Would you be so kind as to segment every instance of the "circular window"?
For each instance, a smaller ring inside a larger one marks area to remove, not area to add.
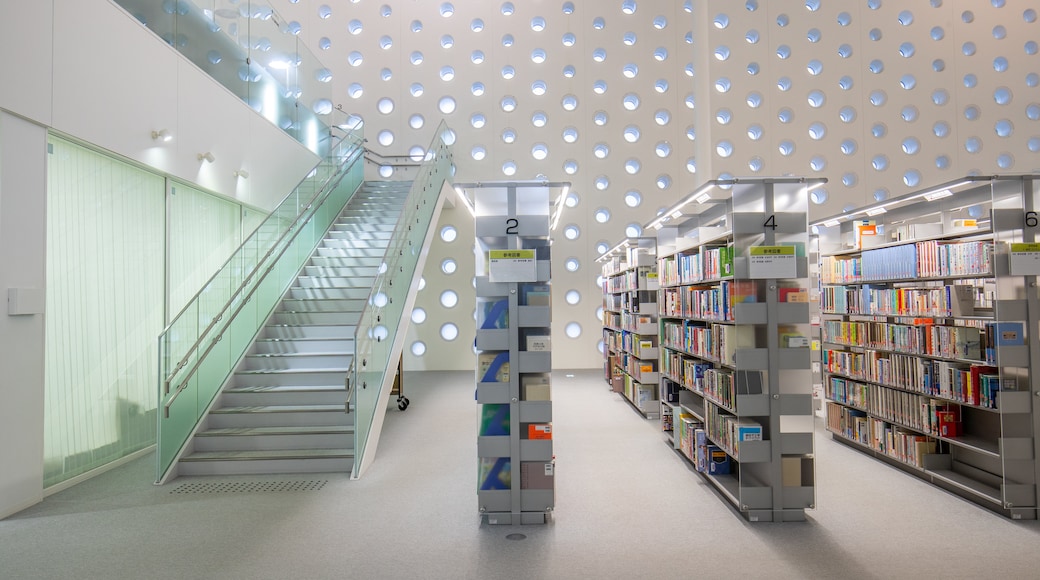
[[[641,194],[637,191],[627,191],[624,197],[625,204],[629,207],[637,207],[641,204],[642,200]]]
[[[577,240],[580,236],[580,229],[577,225],[573,224],[569,224],[564,228],[563,232],[565,237],[569,240]]]
[[[633,175],[637,174],[641,169],[641,162],[635,158],[631,158],[626,160],[624,165],[626,173]]]
[[[643,231],[641,225],[637,223],[631,223],[626,226],[625,233],[626,237],[637,237],[641,236]]]
[[[609,187],[610,181],[608,177],[604,175],[599,175],[594,180],[594,185],[597,190],[602,191],[606,190]]]
[[[459,331],[458,327],[453,323],[448,322],[441,326],[440,333],[441,338],[447,341],[454,341],[459,335]]]
[[[416,324],[420,324],[426,321],[427,316],[426,312],[422,307],[417,307],[412,310],[411,317],[412,322]]]
[[[504,175],[509,176],[514,176],[517,170],[517,165],[513,160],[508,160],[503,163],[502,167],[502,171]]]
[[[625,109],[629,111],[634,111],[639,107],[640,101],[639,97],[634,93],[629,93],[624,96],[622,104]]]
[[[440,73],[440,77],[443,81],[448,82],[454,79],[455,75],[454,68],[450,66],[446,66],[441,68]]]
[[[424,93],[424,89],[422,83],[413,83],[410,87],[410,92],[413,97],[419,97]]]
[[[450,96],[444,96],[439,100],[438,105],[439,110],[444,114],[450,114],[454,112],[456,108],[456,102],[454,98]]]
[[[626,141],[630,143],[634,143],[638,141],[640,137],[640,129],[634,125],[630,125],[624,128],[623,137]]]
[[[481,145],[475,145],[471,150],[471,157],[477,161],[481,161],[486,158],[487,151],[485,147]]]
[[[515,98],[507,95],[501,99],[500,105],[502,110],[505,112],[511,112],[516,109],[517,103]]]
[[[594,219],[599,223],[606,223],[610,220],[611,214],[609,210],[605,208],[598,208],[594,213]]]
[[[569,272],[577,272],[580,268],[580,261],[574,257],[570,257],[565,262],[565,269]]]
[[[596,158],[600,159],[604,159],[608,157],[610,151],[609,146],[605,143],[597,143],[593,148],[593,153]]]
[[[565,205],[569,208],[577,207],[580,202],[580,197],[575,191],[570,191],[564,201]]]
[[[548,155],[548,150],[547,146],[543,143],[536,143],[532,148],[531,154],[534,159],[539,160],[544,160]]]
[[[576,339],[580,337],[582,333],[582,328],[580,324],[576,322],[571,322],[566,325],[565,329],[565,333],[569,338]]]
[[[457,271],[457,263],[454,259],[448,258],[443,260],[441,264],[441,269],[444,274],[451,275]]]
[[[576,305],[580,303],[581,297],[580,292],[572,289],[573,290],[568,290],[565,294],[565,301],[570,305]]]
[[[577,97],[571,94],[569,94],[564,96],[561,102],[562,108],[567,111],[574,111],[578,106],[578,101]]]
[[[414,341],[411,346],[411,351],[413,355],[419,357],[424,355],[426,351],[426,346],[424,342],[420,341]]]
[[[579,135],[578,130],[574,127],[567,127],[563,130],[562,137],[565,143],[575,143],[578,139]]]
[[[601,241],[596,244],[595,248],[597,255],[601,255],[605,253],[609,250],[609,244],[605,241]],[[599,284],[599,282],[596,283]]]
[[[445,225],[440,231],[440,236],[441,240],[447,243],[453,242],[457,238],[458,232],[454,226],[450,225]]]
[[[510,144],[516,141],[516,132],[510,128],[505,128],[502,133],[502,139],[504,143]]]
[[[391,145],[394,141],[394,133],[388,130],[382,130],[377,136],[377,140],[379,144],[385,147]]]
[[[440,303],[443,307],[447,308],[451,308],[455,307],[458,303],[458,294],[454,291],[449,289],[442,292],[440,296]]]
[[[654,118],[656,123],[661,126],[667,125],[670,121],[670,115],[669,111],[661,109],[655,112]]]
[[[391,99],[387,98],[383,98],[378,101],[377,105],[377,109],[380,113],[385,114],[390,114],[394,109],[394,103]]]
[[[579,168],[579,164],[574,160],[568,160],[564,162],[563,167],[564,172],[568,175],[572,175],[576,174]]]
[[[669,156],[671,152],[671,145],[666,142],[659,142],[655,147],[655,154],[660,158],[665,158]]]

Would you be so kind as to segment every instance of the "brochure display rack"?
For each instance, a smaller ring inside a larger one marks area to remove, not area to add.
[[[1040,395],[1040,343],[1035,335],[1040,316],[1037,282],[1040,271],[1040,176],[966,178],[820,221],[822,297],[822,362],[827,403],[827,424],[834,438],[966,498],[1015,519],[1035,519],[1038,505],[1037,486],[1036,434],[1040,428],[1034,406]]]
[[[477,189],[474,202],[477,249],[476,308],[476,347],[477,351],[476,396],[479,410],[478,441],[478,509],[489,524],[521,524],[546,523],[555,505],[555,471],[552,434],[551,355],[550,214],[549,189],[508,183],[498,187],[487,186]]]

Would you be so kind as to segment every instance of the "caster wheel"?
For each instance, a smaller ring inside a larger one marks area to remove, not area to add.
[[[398,406],[399,410],[403,411],[407,409],[410,403],[410,401],[406,398],[401,398],[399,399],[398,400]]]

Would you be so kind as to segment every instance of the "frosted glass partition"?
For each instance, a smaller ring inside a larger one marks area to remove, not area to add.
[[[328,228],[363,180],[364,136],[361,128],[342,139],[307,177],[258,227],[163,331],[158,340],[158,382],[159,398],[158,479],[162,479],[190,434],[270,313]]]
[[[431,223],[437,211],[437,204],[444,183],[452,178],[453,163],[450,132],[442,120],[409,193],[397,225],[389,242],[382,266],[373,286],[370,300],[363,311],[355,333],[355,347],[353,384],[355,388],[352,402],[356,408],[354,477],[358,477],[371,457],[367,453],[367,445],[371,437],[376,412],[382,409],[392,387],[392,380],[402,348],[394,344],[404,339],[402,325],[405,306]]]
[[[255,229],[256,223],[244,233],[243,221],[246,213],[262,217],[262,213],[256,210],[247,210],[237,203],[213,195],[183,183],[172,181],[168,184],[169,192],[168,277],[169,283],[167,312],[169,317],[180,311],[223,263],[242,243],[243,236]]]
[[[329,142],[320,138],[328,134],[327,123],[321,119],[333,113],[331,74],[299,38],[300,25],[281,18],[268,2],[251,0],[169,0],[162,2],[151,0],[115,0],[119,5],[176,50],[274,124],[319,155],[326,155]]]
[[[48,141],[46,341],[45,345],[44,486],[51,486],[154,444],[156,404],[152,384],[156,371],[153,336],[163,326],[165,178],[54,136]]]

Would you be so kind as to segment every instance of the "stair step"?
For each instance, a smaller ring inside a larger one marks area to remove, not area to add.
[[[317,302],[327,303],[336,308],[338,302],[359,300],[366,301],[371,293],[371,284],[364,286],[333,287],[305,288],[290,288],[287,299],[282,302],[298,301],[306,303]],[[290,308],[283,306],[282,310],[302,310],[299,308]],[[303,310],[313,310],[309,306]]]
[[[326,259],[312,258],[312,263],[320,260],[320,264],[309,265],[305,266],[303,271],[305,276],[316,278],[322,277],[339,278],[344,278],[361,277],[372,279],[379,274],[379,266],[342,266],[333,264],[323,265],[321,264],[327,264]]]
[[[282,354],[354,353],[354,336],[330,338],[326,337],[310,338],[259,338],[254,343],[253,354],[261,355]]]
[[[222,407],[212,409],[207,418],[207,428],[223,428],[301,426],[348,426],[353,424],[354,415],[346,413],[345,402],[337,405],[269,405]]]
[[[358,313],[362,311],[367,303],[370,289],[351,289],[354,296],[343,298],[311,298],[307,299],[289,298],[283,299],[277,311],[282,312],[312,313],[321,312],[330,312]],[[355,294],[364,294],[359,297]]]
[[[270,324],[265,327],[262,336],[267,339],[353,339],[356,327],[351,325],[299,324]]]
[[[248,428],[231,428],[209,429],[198,433],[195,442],[195,452],[274,450],[345,449],[353,447],[354,426],[319,426],[279,426]]]
[[[262,354],[247,354],[243,359],[239,369],[243,371],[258,370],[262,371],[297,370],[317,370],[343,367],[348,368],[353,357],[353,353],[329,353],[284,353]]]
[[[225,388],[221,394],[220,405],[231,408],[238,407],[282,406],[295,405],[335,405],[342,408],[346,403],[348,397],[345,385],[345,376],[336,383],[324,385],[235,385]]]
[[[352,325],[356,326],[360,320],[361,311],[321,312],[282,312],[276,311],[269,320],[269,324],[306,325]]]
[[[364,232],[334,231],[334,230],[327,233],[326,240],[332,239],[347,240],[360,240],[374,242],[386,242],[393,236],[393,232]]]
[[[331,258],[338,259],[340,262],[336,264],[328,264],[340,266],[346,265],[355,266],[380,266],[383,261],[383,256],[374,257],[368,256],[354,256],[341,249],[318,247],[313,260],[317,258]],[[343,262],[350,262],[348,264]]]
[[[242,475],[285,473],[317,473],[350,472],[353,466],[354,454],[352,449],[310,449],[306,450],[291,450],[211,452],[197,452],[181,459],[178,465],[179,475],[223,475],[227,474]]]
[[[375,280],[375,269],[373,269],[373,276],[352,276],[348,277],[331,275],[320,276],[306,275],[302,275],[297,278],[297,284],[292,288],[358,288],[362,287],[367,288],[371,288]]]
[[[262,386],[303,386],[326,385],[344,385],[348,368],[344,368],[324,369],[270,370],[239,370],[234,373],[232,386],[237,387]]]

